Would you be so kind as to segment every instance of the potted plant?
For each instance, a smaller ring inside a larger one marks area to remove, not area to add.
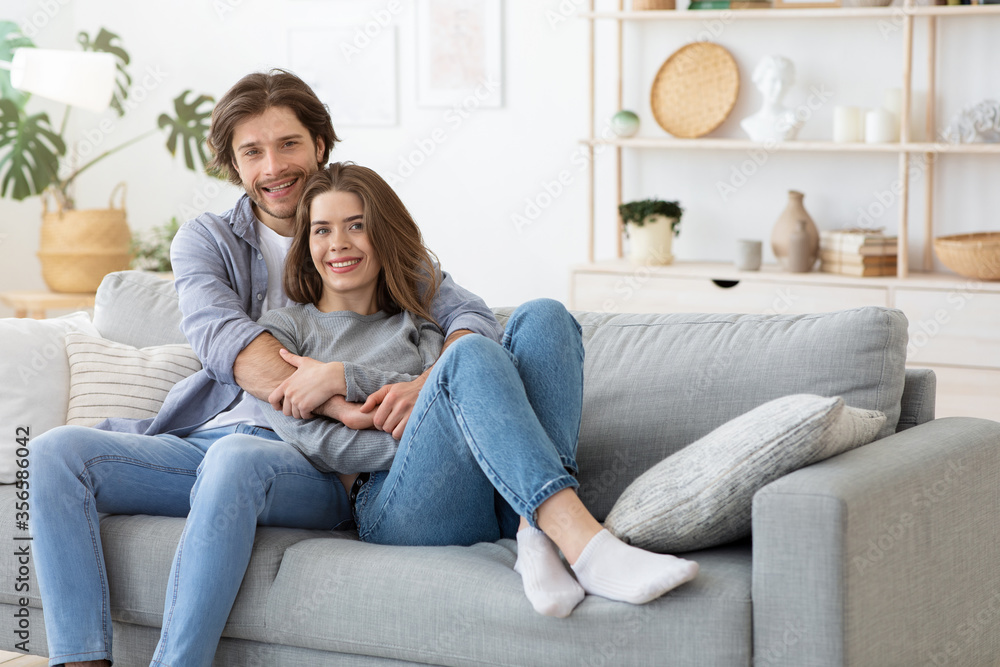
[[[633,263],[666,265],[672,263],[674,257],[671,253],[672,237],[679,234],[683,210],[677,201],[665,201],[654,198],[619,204],[619,211],[626,235],[629,240],[629,258]]]
[[[151,229],[145,236],[133,236],[131,244],[131,268],[133,269],[163,274],[167,278],[172,271],[169,249],[173,239],[180,227],[180,222],[174,216],[169,222]]]
[[[173,115],[161,113],[155,128],[100,152],[95,151],[97,142],[90,142],[88,150],[69,150],[65,137],[71,108],[67,106],[57,129],[45,112],[33,113],[28,110],[30,96],[12,88],[8,72],[0,70],[0,196],[21,200],[34,196],[42,196],[43,216],[39,256],[45,281],[54,292],[93,292],[108,272],[129,268],[131,235],[125,217],[123,183],[112,191],[108,209],[76,210],[73,193],[77,177],[107,157],[155,133],[167,131],[166,148],[173,155],[182,150],[187,168],[199,171],[208,160],[205,144],[214,98],[186,90],[173,100]],[[131,103],[132,78],[128,71],[130,56],[122,47],[118,36],[102,28],[93,39],[85,32],[78,33],[78,41],[84,50],[110,53],[117,60],[117,78],[111,106],[119,116],[124,116]],[[1,21],[0,26],[0,60],[8,60],[15,49],[35,47],[14,22]],[[113,204],[117,191],[121,194],[120,205]],[[100,128],[107,135],[106,124]]]

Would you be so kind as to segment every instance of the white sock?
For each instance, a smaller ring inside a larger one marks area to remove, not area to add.
[[[518,554],[514,570],[521,574],[525,593],[534,608],[539,614],[563,618],[567,617],[585,596],[585,591],[569,572],[560,558],[556,546],[541,530],[528,526],[517,532]]]
[[[572,567],[579,582],[587,593],[634,604],[642,604],[654,599],[674,588],[693,579],[698,573],[698,563],[669,555],[650,552],[626,544],[605,529],[593,537]]]

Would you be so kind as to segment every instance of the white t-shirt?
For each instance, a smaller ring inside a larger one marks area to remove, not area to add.
[[[284,237],[265,225],[257,219],[255,223],[260,243],[260,250],[266,265],[268,278],[267,290],[262,305],[262,314],[269,310],[285,307],[293,303],[286,295],[283,288],[283,277],[285,260],[293,239],[292,237]],[[256,398],[245,391],[241,391],[229,408],[199,427],[194,432],[238,424],[269,427],[269,423],[261,405]]]
[[[284,237],[257,220],[256,225],[262,254],[267,268],[268,278],[267,292],[263,301],[263,312],[288,306],[293,304],[285,294],[283,287],[283,279],[285,260],[288,252],[293,241],[293,237]]]

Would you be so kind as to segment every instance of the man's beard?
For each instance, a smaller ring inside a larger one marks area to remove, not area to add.
[[[255,189],[250,197],[254,204],[265,213],[274,218],[281,219],[289,219],[295,216],[296,209],[296,204],[283,205],[281,209],[276,209],[269,206],[258,193]],[[286,207],[290,210],[285,211]]]
[[[262,186],[257,185],[249,188],[247,188],[245,183],[244,188],[248,195],[256,206],[265,213],[273,218],[287,220],[295,217],[297,206],[297,196],[294,200],[284,203],[280,203],[276,205],[268,202],[265,194],[262,190]],[[297,181],[292,187],[297,188],[300,193],[309,175],[303,171],[296,173],[288,174],[285,180],[293,177]]]

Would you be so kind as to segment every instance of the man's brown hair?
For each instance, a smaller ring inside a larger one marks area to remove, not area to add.
[[[274,107],[287,107],[293,111],[301,124],[308,130],[314,143],[320,138],[323,142],[324,150],[319,167],[325,164],[334,145],[339,139],[335,133],[329,111],[305,82],[291,72],[279,69],[273,69],[266,73],[261,72],[249,74],[236,83],[219,101],[213,110],[207,142],[214,155],[206,167],[208,171],[224,177],[237,186],[241,184],[240,174],[233,167],[235,159],[232,147],[233,135],[237,126],[246,120],[257,116]]]
[[[435,263],[436,257],[424,244],[420,230],[396,193],[374,170],[348,162],[331,164],[311,176],[306,184],[296,212],[294,239],[287,255],[283,279],[286,295],[295,302],[318,304],[323,291],[323,282],[312,260],[310,249],[311,218],[310,213],[311,204],[316,197],[327,192],[349,192],[358,196],[362,202],[364,227],[381,267],[376,288],[377,307],[392,314],[404,310],[436,324],[430,313],[430,304],[437,291],[442,277]]]

